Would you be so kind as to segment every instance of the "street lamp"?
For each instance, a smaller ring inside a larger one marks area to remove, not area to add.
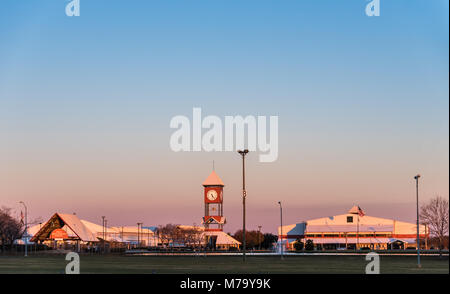
[[[420,175],[421,174],[417,174],[414,178],[416,181],[416,207],[417,225],[417,234],[416,238],[417,244],[417,251],[418,265],[419,269],[421,267],[420,256],[420,244],[419,225],[419,190],[418,186]]]
[[[25,255],[23,256],[27,257],[28,256],[27,252],[28,242],[27,236],[28,238],[28,231],[27,214],[27,207],[23,201],[18,202],[23,205],[25,209]]]
[[[238,150],[238,153],[242,156],[242,160],[243,180],[243,186],[242,190],[243,194],[243,260],[245,263],[246,259],[246,240],[245,236],[246,232],[245,221],[246,220],[245,207],[246,192],[245,187],[245,157],[249,151],[250,150],[246,149],[244,150]]]
[[[280,240],[281,256],[281,260],[285,259],[283,257],[283,232],[282,228],[283,224],[282,219],[282,208],[281,201],[278,202],[278,203],[280,207]]]

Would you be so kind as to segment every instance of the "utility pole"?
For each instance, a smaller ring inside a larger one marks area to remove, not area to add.
[[[137,245],[139,249],[140,245],[140,227],[141,227],[143,223],[142,222],[138,222],[137,224],[138,226],[138,245]]]
[[[280,240],[281,256],[281,260],[284,260],[283,253],[283,232],[282,225],[283,227],[282,209],[282,205],[280,200],[278,203],[280,207]]]
[[[106,253],[106,241],[108,236],[107,225],[107,219],[105,219],[105,238],[104,249]]]
[[[27,207],[23,201],[18,202],[20,203],[24,206],[25,210],[25,252],[24,256],[27,257],[28,255],[28,231],[27,214]]]
[[[103,249],[103,253],[105,250],[105,216],[102,216],[102,235]]]
[[[259,250],[261,250],[261,239],[260,241],[261,230],[262,226],[260,226],[262,225],[258,226],[258,238]]]
[[[420,243],[419,224],[419,180],[420,176],[419,174],[414,177],[414,178],[416,181],[416,207],[417,225],[417,234],[416,238],[417,244],[417,255],[418,261],[417,259],[418,264],[417,264],[419,269],[421,267],[420,254]]]
[[[246,198],[245,179],[245,157],[248,153],[249,151],[250,150],[247,149],[243,150],[238,150],[238,152],[242,157],[242,164],[243,186],[242,190],[243,196],[243,235],[243,260],[245,263],[246,259],[246,236],[245,238],[246,232],[246,211],[245,202]]]

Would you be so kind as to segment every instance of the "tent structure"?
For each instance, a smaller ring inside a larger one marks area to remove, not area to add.
[[[222,231],[204,231],[203,236],[207,239],[213,237],[215,240],[215,244],[217,249],[228,249],[232,247],[237,248],[242,244],[238,241],[226,233]]]
[[[138,230],[138,226],[119,226],[121,227],[115,226],[110,228],[115,232],[107,237],[113,239],[117,241],[131,244],[135,244],[139,243],[145,246],[157,246],[159,241],[158,237],[155,233],[156,228],[153,230],[148,227],[142,227]]]
[[[104,240],[107,242],[122,243],[129,245],[152,246],[157,246],[159,240],[154,231],[149,228],[139,228],[136,226],[104,227],[95,223],[85,220],[81,220],[74,214],[55,213],[46,223],[33,226],[28,229],[29,233],[33,236],[29,242],[34,242],[45,243],[50,246],[55,247],[65,247],[64,242],[74,245],[96,243],[97,245]],[[55,246],[58,241],[60,246]]]
[[[77,216],[73,214],[69,214],[55,213],[40,229],[37,233],[34,234],[30,241],[33,242],[43,241],[51,239],[52,232],[58,229],[61,229],[67,232],[68,239],[81,241],[84,242],[95,242],[99,241],[95,234],[90,231],[80,220]]]

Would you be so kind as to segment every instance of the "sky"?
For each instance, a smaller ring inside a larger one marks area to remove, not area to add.
[[[200,224],[203,211],[202,183],[212,170],[212,165],[224,182],[224,213],[228,222],[224,230],[232,233],[242,226],[241,185],[241,160],[236,152],[173,152],[168,144],[171,136],[170,120],[177,115],[191,117],[194,106],[202,108],[203,115],[234,116],[258,115],[279,117],[279,157],[274,163],[259,163],[257,152],[247,155],[247,227],[275,233],[279,222],[278,200],[283,204],[283,223],[288,224],[313,218],[341,214],[357,203],[368,215],[415,221],[415,175],[420,172],[420,202],[425,202],[438,194],[448,199],[449,183],[449,4],[447,0],[418,1],[412,0],[380,1],[380,17],[368,17],[365,13],[366,0],[335,1],[267,0],[160,0],[130,1],[80,0],[80,17],[69,17],[64,13],[68,0],[4,0],[0,5],[0,205],[20,211],[19,200],[27,203],[30,220],[47,220],[54,212],[75,213],[81,218],[100,223],[103,214],[111,225],[132,225],[142,221],[144,225],[177,224]]]

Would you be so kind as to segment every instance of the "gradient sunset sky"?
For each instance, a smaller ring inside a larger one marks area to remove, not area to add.
[[[172,152],[169,147],[171,117],[178,115],[192,116],[192,107],[201,107],[204,115],[279,115],[279,157],[275,163],[259,163],[257,153],[247,155],[248,228],[274,232],[279,222],[278,200],[283,202],[285,224],[343,213],[358,203],[368,215],[415,221],[415,174],[421,173],[421,201],[426,201],[436,195],[449,197],[449,66],[449,2],[445,0],[421,1],[409,0],[381,1],[381,17],[365,16],[366,0],[325,1],[277,0],[169,0],[121,1],[81,0],[81,17],[66,17],[65,10],[66,0],[7,0],[0,3],[0,205],[20,210],[19,200],[28,204],[30,219],[41,217],[44,221],[55,212],[76,213],[81,218],[101,224],[101,215],[106,215],[109,225],[133,225],[139,221],[147,225],[200,223],[203,211],[202,183],[212,170],[212,163],[225,184],[224,213],[228,220],[225,231],[234,233],[241,225],[241,160],[236,152]]]

